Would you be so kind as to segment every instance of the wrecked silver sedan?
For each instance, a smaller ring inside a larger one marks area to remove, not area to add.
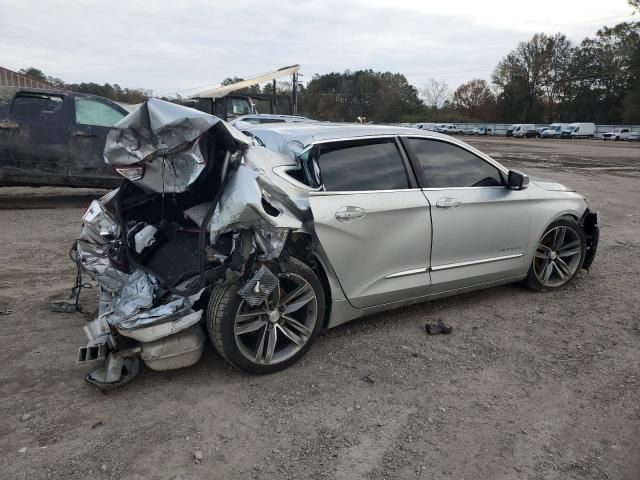
[[[215,117],[153,98],[118,123],[109,133],[104,158],[126,179],[120,188],[93,203],[84,215],[82,233],[73,250],[78,267],[90,274],[99,285],[99,315],[84,328],[89,343],[79,351],[78,362],[96,367],[85,378],[100,389],[124,384],[137,375],[141,359],[150,369],[163,370],[185,367],[199,361],[207,335],[218,352],[232,365],[253,373],[272,373],[291,365],[307,351],[320,330],[371,313],[470,290],[526,279],[535,290],[562,288],[593,261],[598,241],[598,215],[588,210],[583,197],[551,181],[530,181],[524,174],[508,170],[484,154],[451,137],[404,128],[325,124],[257,126],[245,135]]]

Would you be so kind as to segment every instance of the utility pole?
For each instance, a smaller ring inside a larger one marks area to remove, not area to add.
[[[298,73],[296,72],[292,74],[292,97],[293,111],[293,115],[297,115],[297,91]]]
[[[275,107],[277,103],[276,86],[276,80],[274,77],[273,82],[273,104]]]

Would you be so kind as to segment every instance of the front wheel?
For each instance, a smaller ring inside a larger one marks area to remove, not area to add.
[[[212,293],[207,312],[207,328],[213,344],[220,355],[232,365],[247,372],[261,374],[277,372],[284,369],[302,357],[311,346],[322,326],[325,308],[325,301],[322,286],[313,270],[299,260],[292,258],[285,262],[280,262],[273,268],[273,272],[280,282],[267,299],[257,306],[250,306],[238,293],[242,285],[236,284],[229,284],[216,287]]]
[[[586,240],[581,227],[573,220],[560,219],[554,222],[549,226],[538,243],[526,280],[529,287],[538,291],[559,289],[569,283],[576,275],[583,263],[586,249]]]

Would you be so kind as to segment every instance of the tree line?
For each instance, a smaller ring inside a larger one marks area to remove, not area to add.
[[[370,70],[317,75],[309,82],[300,103],[302,112],[318,119],[354,121],[358,117],[366,117],[368,121],[381,122],[447,121],[464,122],[522,122],[543,123],[581,121],[592,121],[598,123],[640,123],[640,22],[625,22],[612,27],[603,27],[593,36],[575,45],[562,33],[551,35],[537,33],[529,40],[520,43],[501,60],[495,68],[490,81],[476,78],[462,84],[452,92],[445,82],[430,78],[419,92],[400,74],[374,72]]]
[[[92,82],[72,83],[66,83],[61,79],[56,77],[48,76],[40,69],[33,67],[19,69],[19,73],[39,81],[49,83],[53,88],[101,96],[112,100],[118,102],[130,104],[135,104],[143,102],[154,94],[151,90],[139,88],[123,88],[116,84],[112,85],[108,83],[100,84]]]

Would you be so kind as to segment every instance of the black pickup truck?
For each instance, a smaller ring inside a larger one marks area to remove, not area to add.
[[[111,127],[128,113],[126,109],[106,98],[72,92],[11,87],[0,87],[0,186],[61,186],[111,188],[119,185],[123,178],[113,172],[111,166],[104,161],[103,152],[106,136]]]

